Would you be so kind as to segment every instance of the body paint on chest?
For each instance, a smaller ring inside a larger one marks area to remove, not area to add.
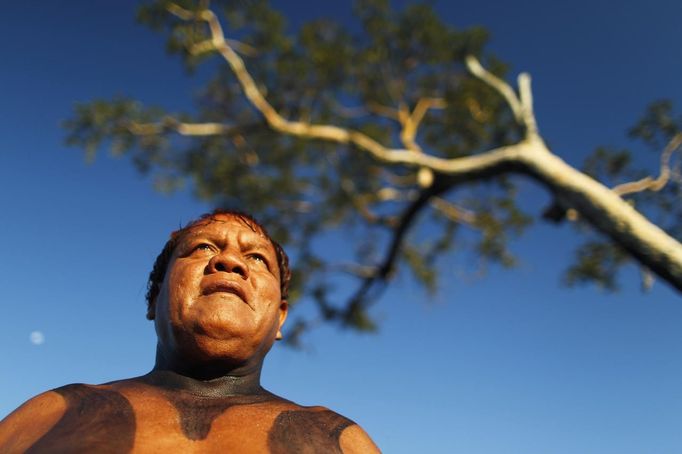
[[[115,453],[128,452],[133,448],[136,426],[134,411],[129,401],[117,391],[103,390],[80,384],[72,384],[53,390],[65,399],[67,407],[63,415],[52,428],[25,452],[30,453],[90,453],[94,452],[103,453]]]

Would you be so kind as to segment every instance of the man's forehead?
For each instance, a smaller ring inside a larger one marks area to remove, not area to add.
[[[266,244],[271,245],[271,240],[260,226],[249,219],[237,215],[225,214],[217,214],[204,219],[198,220],[179,232],[184,238],[200,235],[207,232],[222,231],[228,232],[238,230],[248,233],[253,233],[255,238],[262,239]]]

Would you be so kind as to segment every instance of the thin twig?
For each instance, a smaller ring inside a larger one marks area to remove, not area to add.
[[[374,266],[363,265],[355,263],[340,263],[336,264],[332,264],[327,266],[327,271],[333,272],[337,272],[337,271],[352,275],[356,277],[364,279],[371,278],[377,271],[376,267]]]
[[[357,194],[357,190],[352,180],[344,178],[339,186],[350,200],[354,207],[359,213],[368,223],[382,225],[391,228],[396,227],[396,219],[392,216],[382,216],[375,213],[370,209],[370,205],[377,202],[397,201],[412,200],[416,195],[414,191],[400,191],[394,188],[388,187],[383,188],[371,194]]]
[[[430,201],[430,205],[451,220],[461,224],[466,224],[470,226],[476,226],[477,219],[477,215],[473,212],[457,206],[440,197],[433,197]]]
[[[468,70],[475,76],[496,90],[504,97],[512,111],[517,122],[522,123],[523,121],[523,111],[521,102],[512,88],[503,80],[486,70],[474,56],[470,55],[466,57],[465,62]]]
[[[357,106],[351,107],[345,106],[335,100],[332,100],[332,110],[342,117],[351,118],[357,118],[366,116],[370,113],[367,108],[362,106]]]
[[[669,142],[661,154],[660,167],[660,175],[656,178],[649,176],[633,182],[624,183],[616,186],[612,189],[616,194],[623,195],[649,190],[657,192],[664,188],[671,178],[671,173],[670,162],[672,155],[682,144],[682,133],[677,133]]]
[[[422,149],[416,142],[416,137],[418,129],[425,115],[429,109],[437,108],[440,109],[445,108],[446,104],[444,100],[440,98],[420,98],[413,111],[409,113],[406,108],[399,110],[400,114],[399,117],[402,128],[400,136],[402,142],[406,148],[418,153],[423,153]]]
[[[171,117],[165,117],[162,121],[154,123],[142,123],[132,122],[127,125],[128,130],[133,134],[142,136],[159,134],[167,130],[172,130],[182,135],[189,136],[200,136],[221,135],[230,134],[236,130],[235,126],[226,124],[213,122],[201,123],[185,123]]]
[[[373,101],[367,103],[367,110],[372,113],[379,116],[392,120],[399,121],[399,110],[391,107],[385,106]]]

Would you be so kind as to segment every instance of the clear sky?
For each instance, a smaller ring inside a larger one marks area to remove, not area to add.
[[[386,453],[562,453],[674,454],[682,451],[682,299],[660,281],[649,294],[640,293],[637,269],[627,269],[620,294],[606,294],[595,288],[565,289],[559,277],[577,240],[570,229],[539,224],[513,245],[522,260],[518,269],[509,272],[492,269],[485,278],[475,278],[467,260],[455,255],[443,264],[443,287],[432,299],[402,278],[388,291],[374,309],[382,324],[379,334],[361,336],[325,327],[309,335],[307,352],[295,352],[276,346],[266,364],[263,381],[269,390],[306,405],[323,404],[361,423]],[[144,318],[145,277],[170,230],[211,208],[195,201],[187,190],[166,197],[154,191],[150,179],[136,173],[129,161],[101,154],[92,165],[85,164],[81,150],[64,148],[60,122],[69,116],[74,102],[125,94],[176,110],[187,106],[197,85],[164,50],[162,37],[134,23],[135,1],[29,2],[6,2],[0,15],[0,261],[0,417],[39,392],[71,382],[99,383],[148,372],[153,363],[155,339],[151,323]],[[674,0],[465,2],[439,0],[434,3],[444,20],[459,26],[484,25],[492,31],[491,49],[511,64],[513,73],[526,69],[533,77],[540,130],[557,154],[575,165],[598,144],[628,145],[625,132],[651,100],[667,96],[682,106],[679,20],[682,4]],[[295,24],[320,14],[350,21],[350,2],[278,1]],[[524,204],[537,215],[548,200],[538,187],[526,185]],[[657,155],[637,147],[640,162],[655,165]],[[337,237],[336,245],[353,240]]]

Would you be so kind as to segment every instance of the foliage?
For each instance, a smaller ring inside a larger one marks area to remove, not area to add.
[[[472,250],[483,259],[509,267],[516,262],[508,241],[523,232],[532,219],[518,207],[515,180],[499,173],[475,179],[454,179],[404,165],[389,165],[355,149],[353,145],[288,136],[275,132],[245,96],[233,71],[217,58],[206,22],[197,19],[209,2],[156,0],[139,8],[139,20],[167,36],[167,50],[181,57],[190,72],[203,63],[214,73],[191,111],[173,113],[126,98],[98,100],[78,105],[67,125],[68,143],[85,148],[88,157],[107,144],[116,155],[127,154],[141,171],[152,172],[159,188],[170,189],[188,181],[198,197],[214,204],[249,211],[262,220],[295,257],[293,300],[310,299],[318,305],[319,319],[363,330],[377,328],[366,309],[401,267],[430,292],[438,288],[439,258],[454,251],[462,234],[477,238]],[[470,156],[519,141],[522,131],[501,95],[465,70],[465,56],[476,55],[492,73],[503,79],[508,67],[484,50],[488,34],[481,28],[459,30],[443,22],[428,4],[415,4],[396,12],[386,0],[359,0],[354,9],[359,25],[350,27],[330,19],[314,20],[290,31],[285,17],[271,8],[265,0],[214,2],[211,6],[226,27],[231,46],[242,55],[249,72],[273,108],[288,119],[319,124],[330,124],[363,133],[379,142],[447,158]],[[578,249],[578,263],[566,274],[569,282],[596,281],[615,289],[615,271],[627,257],[611,244],[590,237],[591,245]],[[657,147],[679,131],[680,120],[673,120],[668,105],[658,103],[632,133]],[[601,180],[618,181],[633,174],[629,152],[600,149],[586,163],[585,171]],[[679,180],[655,196],[673,219],[665,227],[679,235],[682,217],[674,201],[680,190]],[[347,257],[333,257],[319,245],[330,232],[345,232],[349,242]],[[355,293],[334,286],[340,272],[359,279]],[[405,131],[420,105],[428,105],[412,137]],[[292,341],[317,321],[300,319],[293,330]],[[634,203],[651,206],[651,193],[634,195]],[[209,135],[190,125],[213,126]],[[418,228],[421,219],[429,213],[428,228]],[[565,210],[558,206],[559,214],[547,218],[564,219]]]
[[[623,194],[627,201],[633,206],[644,213],[660,227],[679,240],[682,236],[682,162],[676,149],[670,145],[676,143],[682,130],[682,117],[674,118],[671,103],[665,99],[651,103],[644,115],[629,131],[630,137],[644,143],[652,152],[659,153],[664,150],[661,159],[661,169],[652,169],[661,172],[657,179],[663,182],[662,178],[669,171],[669,181],[665,184],[647,191],[639,191]],[[619,287],[617,278],[619,269],[630,261],[628,255],[620,248],[606,238],[600,237],[592,232],[583,228],[583,232],[588,238],[575,252],[575,261],[568,269],[565,275],[565,281],[569,284],[584,282],[594,282],[608,290],[615,290]],[[583,170],[592,177],[618,189],[618,185],[633,181],[652,182],[654,178],[647,176],[653,171],[634,167],[635,160],[632,151],[627,149],[616,150],[605,147],[598,147],[585,161]],[[645,268],[642,273],[642,284],[645,289],[649,287],[651,278]]]

